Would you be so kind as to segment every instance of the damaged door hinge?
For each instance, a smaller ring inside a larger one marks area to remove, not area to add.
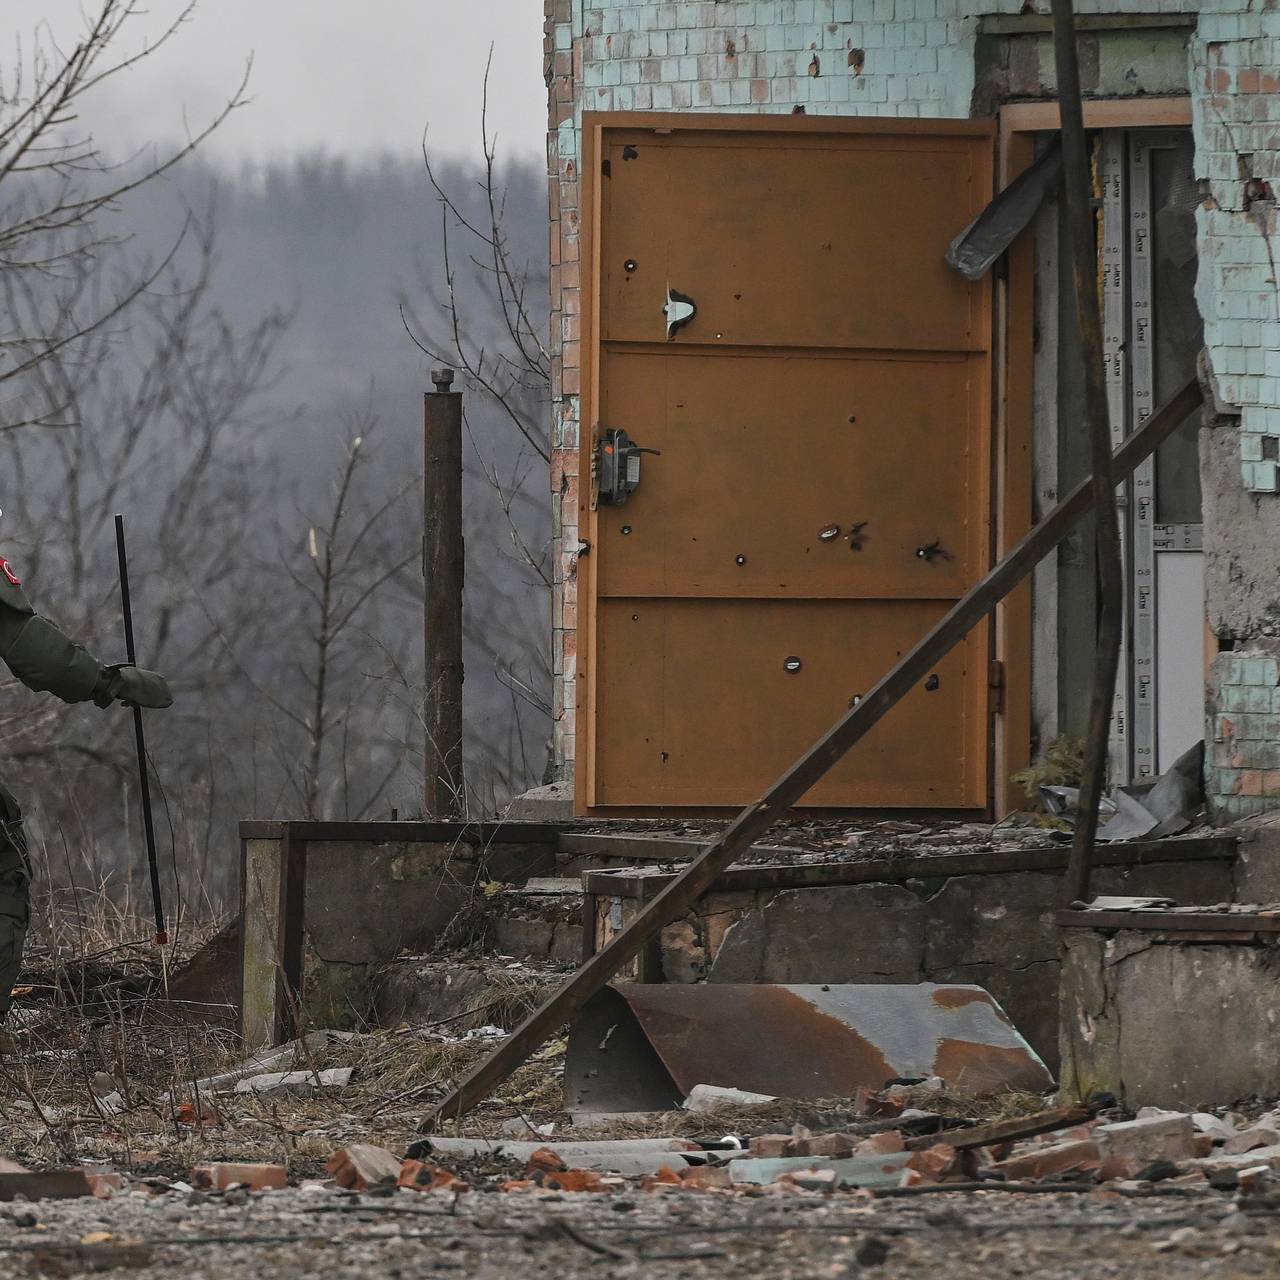
[[[661,310],[666,318],[666,340],[672,341],[677,331],[692,321],[697,312],[697,305],[693,298],[674,289],[668,284],[666,301]]]
[[[988,686],[991,692],[991,712],[996,715],[1003,714],[1005,701],[1005,669],[1003,660],[990,660],[989,665]]]

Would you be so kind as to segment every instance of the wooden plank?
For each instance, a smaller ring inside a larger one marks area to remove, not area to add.
[[[983,853],[921,855],[908,858],[775,866],[736,866],[726,869],[712,886],[712,892],[814,888],[904,880],[1045,871],[1058,873],[1066,869],[1069,859],[1069,845]],[[1140,841],[1100,846],[1097,866],[1126,866],[1195,861],[1231,861],[1236,855],[1238,840],[1233,836]],[[675,874],[605,870],[587,872],[582,879],[587,892],[604,897],[650,898],[675,879]]]
[[[945,1142],[957,1150],[973,1149],[1028,1138],[1086,1122],[1095,1114],[1094,1108],[1086,1104],[1076,1103],[1036,1113],[963,1129],[945,1130],[908,1139],[905,1145],[910,1150],[924,1149],[940,1142]]]
[[[1189,128],[1193,122],[1190,95],[1089,100],[1083,105],[1086,129],[1154,127],[1170,127]],[[1009,103],[1001,107],[1000,126],[1002,133],[1023,132],[1052,132],[1060,128],[1059,104],[1055,101]]]
[[[984,578],[967,591],[946,615],[851,709],[776,781],[763,797],[746,807],[684,871],[636,914],[631,923],[579,968],[565,983],[452,1089],[428,1118],[427,1125],[464,1114],[486,1097],[556,1031],[576,1016],[586,1002],[634,958],[660,929],[688,909],[711,888],[724,870],[780,818],[906,695],[927,677],[933,666],[1003,599],[1092,507],[1092,478],[1083,481]],[[1112,461],[1112,482],[1118,482],[1160,445],[1204,400],[1199,383],[1193,378],[1117,450]]]
[[[690,837],[664,836],[652,836],[634,833],[584,833],[562,832],[559,838],[559,851],[565,855],[631,859],[637,861],[672,861],[692,858],[708,841]],[[766,856],[793,856],[798,853],[812,852],[794,847],[754,845],[750,852]]]
[[[1280,933],[1280,912],[1180,912],[1153,910],[1060,910],[1055,917],[1060,927],[1087,928],[1105,930],[1130,929],[1176,933],[1189,932],[1244,933]]]
[[[500,843],[517,844],[542,843],[555,844],[563,827],[557,823],[514,822],[414,822],[406,821],[334,822],[306,820],[284,822],[274,821],[243,820],[240,824],[241,839],[281,839],[286,831],[307,843],[337,842],[404,843]]]

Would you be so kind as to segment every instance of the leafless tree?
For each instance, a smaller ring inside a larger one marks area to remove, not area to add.
[[[0,73],[0,274],[8,287],[40,302],[0,321],[0,388],[24,377],[55,356],[71,354],[79,344],[124,317],[160,276],[169,262],[152,263],[149,269],[108,276],[103,267],[122,243],[123,233],[108,230],[106,218],[127,196],[170,171],[197,148],[243,101],[249,71],[222,109],[184,141],[166,151],[141,153],[121,161],[107,157],[81,114],[91,94],[168,46],[195,12],[194,0],[151,40],[128,47],[138,21],[147,11],[134,0],[101,0],[85,15],[83,32],[70,50],[60,47],[45,23],[37,27],[28,43],[18,42],[12,65]],[[0,429],[62,422],[64,406],[28,402],[20,395],[0,409]],[[100,286],[87,294],[83,282],[95,272]]]
[[[0,430],[7,433],[6,552],[22,563],[37,599],[85,644],[111,657],[121,650],[109,531],[113,510],[128,512],[137,537],[142,659],[176,674],[181,709],[165,720],[155,740],[187,802],[182,840],[208,845],[218,798],[209,759],[220,725],[201,720],[189,694],[218,686],[219,670],[198,613],[238,608],[231,541],[254,487],[247,432],[287,317],[272,309],[258,322],[239,329],[212,303],[210,283],[216,257],[211,221],[190,216],[158,255],[134,251],[122,210],[143,188],[175,170],[243,101],[249,70],[222,107],[175,144],[113,157],[100,146],[91,117],[93,95],[169,47],[195,13],[194,0],[156,32],[147,9],[135,0],[90,0],[73,43],[61,44],[45,21],[16,43],[0,79]],[[130,825],[128,748],[107,721],[40,700],[11,684],[3,687],[0,732],[12,777],[39,773],[37,832],[67,834],[85,862],[98,863],[99,844],[114,845]],[[194,751],[172,753],[174,741],[199,743]],[[196,797],[206,809],[203,822],[193,821]]]
[[[153,281],[132,305],[128,322],[99,327],[33,365],[16,384],[34,419],[59,419],[59,427],[13,432],[5,442],[10,475],[4,491],[6,553],[20,566],[36,603],[93,651],[107,658],[124,656],[111,528],[113,512],[124,511],[131,534],[140,661],[169,673],[179,698],[174,711],[157,720],[153,731],[161,781],[183,798],[174,826],[187,858],[209,864],[215,817],[233,789],[228,730],[248,700],[208,621],[257,645],[267,621],[246,589],[244,532],[266,493],[260,466],[265,397],[290,315],[275,307],[250,324],[235,325],[212,299],[217,250],[212,218],[191,218],[183,250],[158,274],[146,263],[136,269]],[[69,833],[81,852],[111,843],[131,823],[133,771],[129,738],[118,719],[31,696],[11,681],[0,686],[0,747],[19,781],[42,800],[36,811],[37,827]],[[39,304],[37,281],[0,272],[0,297],[18,322]],[[67,267],[68,296],[90,298],[101,284],[90,260],[82,259]]]
[[[408,752],[407,736],[388,732],[385,740],[397,744],[396,756],[373,775],[366,768],[361,806],[352,811],[352,736],[357,707],[368,689],[378,690],[360,659],[375,649],[363,627],[370,606],[380,603],[381,594],[418,559],[418,551],[404,549],[413,540],[396,537],[405,522],[395,520],[412,486],[411,482],[371,501],[362,501],[357,485],[361,463],[367,456],[367,439],[373,425],[366,418],[348,445],[325,524],[307,528],[308,577],[290,568],[290,579],[309,604],[307,637],[312,662],[300,671],[311,699],[303,726],[308,744],[302,783],[303,810],[306,817],[320,817],[323,791],[341,789],[342,817],[360,818],[379,802],[395,780]],[[343,695],[336,687],[345,649],[353,656],[357,668]],[[325,785],[326,754],[332,757],[336,776],[329,789]],[[336,732],[341,738],[335,751],[332,740]]]
[[[467,639],[472,648],[483,653],[512,701],[505,731],[486,735],[479,767],[467,770],[480,792],[472,799],[480,808],[532,782],[523,717],[549,728],[551,712],[547,694],[551,681],[549,606],[551,585],[548,465],[550,461],[550,357],[546,334],[548,279],[545,258],[515,252],[507,220],[506,192],[487,118],[488,71],[486,67],[480,136],[484,164],[475,190],[455,191],[434,164],[424,138],[423,160],[441,220],[439,260],[420,273],[422,305],[412,298],[401,299],[401,315],[411,340],[431,362],[461,369],[469,399],[479,410],[468,408],[463,418],[470,448],[469,474],[488,498],[467,506]],[[513,599],[512,581],[521,589]]]
[[[415,486],[413,480],[388,488],[370,470],[373,420],[362,413],[352,425],[324,515],[316,519],[299,510],[276,530],[277,562],[259,565],[259,587],[270,596],[272,613],[268,650],[262,651],[262,636],[233,637],[213,621],[220,645],[257,705],[257,730],[279,777],[279,794],[268,809],[284,807],[307,818],[362,818],[403,780],[416,708],[397,694],[410,683],[404,674],[412,631],[401,614],[417,615],[421,589],[408,571],[421,556],[404,509]]]

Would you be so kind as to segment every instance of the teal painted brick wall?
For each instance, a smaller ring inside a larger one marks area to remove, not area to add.
[[[1280,659],[1271,645],[1260,642],[1258,646],[1219,654],[1211,666],[1209,695],[1211,732],[1206,754],[1206,784],[1212,811],[1220,821],[1243,818],[1280,805]]]
[[[550,111],[548,159],[552,209],[553,485],[557,555],[553,613],[556,678],[556,757],[563,774],[571,770],[575,747],[578,386],[580,362],[577,167],[582,110],[667,110],[769,112],[848,115],[968,116],[975,86],[978,28],[981,17],[1049,11],[1047,0],[1000,0],[978,5],[952,0],[635,0],[546,0],[545,52]],[[1222,398],[1242,409],[1241,485],[1259,495],[1276,493],[1280,479],[1280,315],[1274,186],[1280,179],[1280,15],[1272,0],[1210,0],[1197,4],[1160,0],[1078,0],[1078,14],[1192,14],[1197,24],[1188,47],[1187,85],[1192,97],[1197,170],[1207,199],[1198,213],[1200,270],[1197,293]],[[1216,764],[1232,813],[1265,806],[1268,792],[1242,791],[1231,766]]]

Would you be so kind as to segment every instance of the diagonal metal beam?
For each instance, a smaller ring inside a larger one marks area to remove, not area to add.
[[[1123,623],[1123,581],[1115,491],[1106,474],[1110,453],[1110,429],[1097,279],[1098,269],[1089,156],[1083,118],[1073,0],[1052,0],[1055,59],[1058,79],[1067,239],[1081,350],[1085,429],[1088,437],[1095,512],[1095,567],[1098,607],[1094,668],[1077,819],[1066,885],[1067,901],[1086,899],[1105,775]]]
[[[483,1100],[561,1026],[573,1020],[587,1000],[611,980],[659,930],[698,901],[726,867],[783,816],[979,622],[1030,573],[1036,564],[1091,510],[1094,498],[1091,477],[1082,481],[928,632],[873,688],[777,780],[763,797],[747,807],[659,894],[647,904],[616,937],[589,959],[437,1106],[423,1127],[429,1129],[441,1120],[461,1116]],[[1146,421],[1111,457],[1111,484],[1117,483],[1149,456],[1203,401],[1200,385],[1194,378]]]

